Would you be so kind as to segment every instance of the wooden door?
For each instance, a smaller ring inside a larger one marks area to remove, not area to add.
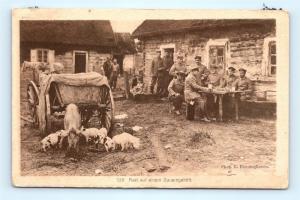
[[[75,73],[81,73],[86,72],[87,58],[87,53],[85,52],[74,52],[74,58],[75,66],[74,64],[75,69]]]

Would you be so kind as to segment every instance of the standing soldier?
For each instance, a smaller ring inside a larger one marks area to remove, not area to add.
[[[112,71],[110,81],[110,85],[112,89],[115,89],[117,85],[117,80],[119,73],[120,68],[119,67],[119,63],[118,65],[116,57],[113,61],[112,66]]]
[[[184,71],[182,72],[187,73],[187,68],[186,63],[185,65],[183,58],[184,60],[184,56],[182,54],[178,54],[177,56],[177,60],[176,63],[174,63],[169,72],[169,73],[172,77],[176,77],[176,72],[180,71]]]
[[[162,51],[158,50],[156,51],[157,55],[152,61],[151,66],[151,71],[150,71],[152,79],[151,78],[150,90],[153,95],[154,91],[154,88],[156,84],[158,81],[158,77],[159,73],[158,72],[160,68],[160,71],[163,67],[163,62],[161,56],[161,52]],[[161,86],[159,84],[158,86],[157,89],[158,87],[157,93],[161,92],[159,91]]]
[[[195,65],[198,66],[199,70],[199,74],[203,75],[204,73],[205,75],[205,71],[207,75],[208,70],[206,66],[202,64],[202,60],[201,56],[197,55],[196,55],[194,59],[195,59]]]
[[[104,74],[107,78],[109,82],[110,80],[108,79],[110,79],[112,71],[112,67],[111,58],[109,57],[107,57],[105,63],[104,61],[103,68]]]
[[[170,74],[169,76],[169,72],[174,63],[173,58],[170,51],[166,51],[166,55],[163,58],[163,63],[165,71],[164,72],[164,87],[163,85],[164,89],[164,93],[163,96],[167,96],[168,94],[168,86],[172,80],[173,78]]]
[[[241,100],[247,100],[251,98],[251,95],[253,91],[253,88],[252,81],[244,75],[246,75],[246,69],[242,68],[240,68],[239,71],[240,76],[233,84],[236,90],[240,91],[244,91],[243,92],[241,95]]]
[[[196,55],[195,58],[195,63],[193,65],[198,67],[199,71],[197,81],[204,86],[205,86],[207,80],[208,74],[209,76],[209,71],[206,66],[201,63],[201,56]]]
[[[210,89],[199,84],[198,83],[197,78],[199,73],[199,69],[197,66],[193,66],[189,69],[191,70],[185,81],[185,87],[184,92],[185,100],[188,104],[188,108],[193,107],[194,109],[194,104],[199,107],[200,107],[200,112],[199,114],[203,121],[210,122],[207,115],[206,103],[206,99],[205,95],[200,94],[201,91],[209,91]],[[187,118],[189,119],[193,119],[194,117],[195,116],[190,116],[190,113],[187,113]],[[194,115],[194,113],[191,114]]]

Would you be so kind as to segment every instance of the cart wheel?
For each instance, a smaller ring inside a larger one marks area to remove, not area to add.
[[[39,91],[37,87],[33,81],[30,81],[30,82],[27,87],[27,93],[28,107],[31,117],[33,121],[33,126],[37,127],[39,123],[38,120],[38,112],[39,96],[38,97]]]
[[[52,128],[51,117],[50,102],[50,99],[48,93],[46,96],[46,131],[47,133],[51,132]],[[44,132],[43,134],[45,134]]]
[[[100,107],[100,115],[99,115],[101,126],[106,128],[108,131],[109,133],[112,129],[113,120],[114,114],[114,102],[112,92],[110,88],[106,86],[101,86],[100,89],[100,98],[101,96],[100,102],[101,106]]]

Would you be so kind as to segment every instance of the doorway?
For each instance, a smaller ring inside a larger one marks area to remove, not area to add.
[[[167,53],[169,53],[170,56],[173,61],[174,61],[174,53],[175,49],[173,48],[164,48],[162,53],[163,55],[162,54],[163,58],[166,54]]]
[[[74,51],[74,56],[73,58],[75,71],[74,69],[75,74],[76,73],[82,73],[86,72],[87,60],[88,55],[87,52],[83,51]]]
[[[119,70],[121,71],[119,71],[121,75],[123,75],[124,69],[123,70],[123,65],[124,55],[120,54],[114,54],[113,57],[113,59],[117,59],[117,63],[119,64]]]

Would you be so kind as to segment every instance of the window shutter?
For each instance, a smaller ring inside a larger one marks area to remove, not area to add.
[[[49,50],[48,53],[48,61],[51,65],[52,64],[55,62],[55,51],[53,50]]]
[[[30,61],[33,62],[37,62],[37,49],[31,49],[30,52]]]

